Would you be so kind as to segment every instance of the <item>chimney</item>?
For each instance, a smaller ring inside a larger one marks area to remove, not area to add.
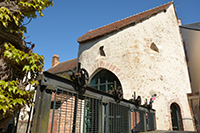
[[[45,68],[43,66],[41,73],[39,74],[42,74],[44,72]]]
[[[178,18],[178,23],[180,27],[182,25],[181,20],[181,18]]]
[[[59,56],[55,54],[54,55],[52,58],[52,62],[51,67],[53,67],[59,63]]]

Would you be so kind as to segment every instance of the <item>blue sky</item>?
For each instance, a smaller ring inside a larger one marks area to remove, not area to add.
[[[60,56],[60,62],[72,59],[77,57],[78,53],[78,45],[77,39],[91,29],[95,29],[116,21],[150,9],[172,1],[168,0],[54,0],[54,6],[44,10],[44,17],[39,17],[31,21],[31,23],[27,26],[28,32],[26,41],[30,41],[36,44],[34,51],[39,54],[44,56],[45,60],[45,70],[48,70],[51,66],[52,55],[56,54]],[[181,18],[183,25],[196,22],[200,22],[200,0],[174,0],[175,5],[178,18]]]

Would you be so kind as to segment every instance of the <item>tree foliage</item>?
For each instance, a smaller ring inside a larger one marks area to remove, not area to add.
[[[30,21],[38,16],[38,15],[43,16],[42,11],[46,8],[53,5],[52,0],[0,0],[0,123],[4,122],[5,123],[17,110],[26,105],[30,105],[33,97],[34,91],[28,90],[25,89],[27,85],[31,84],[32,85],[38,84],[38,81],[36,79],[38,75],[42,70],[44,62],[44,57],[32,52],[32,48],[34,47],[34,43],[26,42],[25,40],[24,33],[27,33],[27,28],[25,23],[24,25],[24,19],[26,18],[30,20]],[[30,44],[31,48],[28,48],[26,44]]]

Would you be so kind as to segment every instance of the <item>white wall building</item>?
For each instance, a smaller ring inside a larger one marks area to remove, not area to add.
[[[185,50],[187,56],[187,60],[188,68],[190,75],[190,79],[192,91],[192,93],[188,95],[191,108],[194,115],[195,126],[197,131],[200,131],[200,111],[199,104],[200,100],[199,100],[200,82],[200,60],[199,62],[200,54],[200,22],[196,22],[198,23],[194,23],[180,26],[180,28],[184,44]]]
[[[146,98],[149,100],[153,94],[157,94],[157,99],[153,102],[153,107],[156,111],[157,130],[180,130],[193,131],[194,127],[186,93],[191,93],[190,84],[182,41],[175,9],[173,2],[171,2],[133,16],[115,22],[94,30],[90,31],[78,39],[79,45],[78,61],[81,62],[83,68],[87,70],[90,76],[91,85],[92,85],[101,90],[108,91],[110,82],[107,80],[104,72],[113,73],[118,79],[122,87],[125,99],[130,99],[135,91],[137,95],[141,96],[143,101],[143,105]]]

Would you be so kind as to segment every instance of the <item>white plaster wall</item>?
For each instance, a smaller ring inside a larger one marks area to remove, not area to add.
[[[125,99],[130,99],[135,90],[136,94],[142,96],[143,101],[147,98],[149,100],[154,93],[158,95],[157,98],[153,104],[153,108],[156,109],[157,127],[158,130],[169,130],[171,124],[168,118],[171,118],[169,108],[172,102],[178,100],[181,107],[182,114],[184,125],[184,130],[194,130],[191,114],[188,103],[187,96],[186,94],[191,92],[189,80],[183,47],[176,16],[174,11],[173,4],[167,10],[167,12],[162,12],[146,20],[135,25],[104,37],[88,42],[79,45],[79,52],[78,59],[81,63],[83,68],[84,68],[88,71],[90,76],[99,68],[105,68],[111,70],[119,79],[122,85]],[[150,49],[151,43],[155,43],[159,47],[159,52],[156,52]],[[99,54],[99,47],[103,45],[106,56],[102,58]]]
[[[199,92],[200,83],[199,85],[200,79],[200,70],[199,72],[200,64],[200,60],[199,62],[200,56],[200,51],[199,53],[200,47],[200,31],[198,31],[187,29],[181,28],[181,32],[183,40],[185,43],[188,59],[188,64],[191,78],[191,82],[192,92]]]

